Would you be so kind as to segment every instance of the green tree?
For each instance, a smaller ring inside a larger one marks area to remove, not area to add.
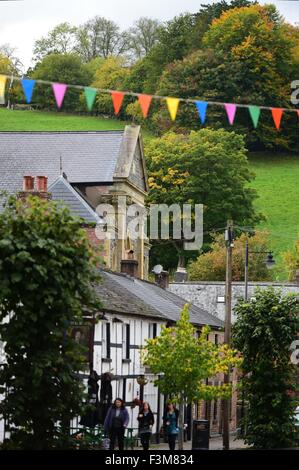
[[[80,414],[82,410],[83,388],[82,380],[78,377],[86,351],[69,334],[71,324],[81,324],[84,311],[90,315],[101,306],[90,284],[97,279],[95,274],[96,260],[80,221],[71,217],[68,209],[60,208],[54,203],[32,197],[24,201],[10,198],[0,216],[0,337],[4,344],[5,362],[1,367],[0,376],[1,393],[6,393],[0,404],[0,415],[8,420],[11,444],[14,448],[29,449],[50,449],[58,446],[58,432],[55,426],[59,423],[67,427],[71,419]]]
[[[157,42],[159,37],[159,32],[161,25],[159,21],[154,19],[145,17],[140,17],[128,31],[128,36],[130,43],[130,48],[137,59],[139,59],[147,55],[152,49]]]
[[[46,37],[43,37],[35,41],[34,48],[33,52],[35,60],[40,61],[47,55],[52,54],[71,54],[75,52],[76,46],[76,40],[77,28],[73,26],[66,22],[56,25],[51,31],[50,31]]]
[[[295,295],[284,296],[273,288],[265,290],[256,290],[255,299],[247,302],[240,300],[234,310],[237,316],[237,320],[233,327],[233,344],[243,355],[242,369],[244,376],[242,381],[245,397],[248,403],[245,431],[245,441],[255,447],[266,449],[283,448],[294,445],[294,412],[295,402],[293,396],[296,386],[295,376],[296,372],[295,366],[290,361],[290,347],[298,332],[299,326],[298,307],[298,300]]]
[[[226,269],[226,247],[223,233],[215,236],[213,243],[211,244],[210,251],[202,254],[188,266],[188,270],[191,281],[225,281]],[[244,281],[245,261],[245,252],[246,234],[243,234],[234,241],[232,273],[233,281]],[[273,273],[267,268],[265,263],[266,255],[256,253],[251,255],[249,266],[249,279],[256,281],[270,281],[273,277]],[[249,247],[249,251],[262,252],[269,250],[269,243],[268,234],[264,232],[259,232],[248,238]]]
[[[54,82],[66,83],[67,84],[87,86],[91,83],[92,77],[92,72],[82,61],[76,54],[52,54],[46,56],[41,62],[37,64],[31,75],[31,78]],[[33,102],[38,103],[42,108],[51,109],[57,109],[53,92],[50,86],[40,85],[37,84],[33,96]],[[71,88],[67,90],[63,104],[63,110],[72,111],[76,111],[79,105],[80,90],[76,90]]]
[[[247,226],[254,226],[260,217],[255,213],[253,205],[256,194],[255,190],[248,187],[248,183],[252,180],[253,176],[249,169],[243,137],[239,135],[222,130],[203,129],[197,132],[192,131],[189,135],[169,133],[162,137],[147,142],[145,146],[148,167],[150,192],[148,198],[148,203],[172,205],[170,204],[203,204],[203,214],[204,232],[211,232],[226,225],[227,219],[232,218],[238,225]],[[190,257],[193,252],[183,251],[181,242],[173,240],[177,247],[179,254]],[[166,252],[163,245],[161,245],[160,256],[164,256]],[[207,235],[203,241],[211,241]],[[198,257],[198,251],[194,254]]]
[[[206,379],[211,378],[220,373],[226,373],[230,367],[239,365],[240,361],[237,357],[237,353],[226,345],[217,346],[206,338],[210,331],[208,327],[203,327],[198,335],[195,327],[190,323],[188,305],[186,305],[182,311],[180,319],[174,327],[163,327],[160,336],[147,340],[142,355],[143,364],[150,367],[151,372],[160,376],[154,383],[163,393],[169,395],[173,401],[178,401],[180,406],[179,423],[180,430],[179,447],[183,449],[183,438],[182,434],[183,424],[183,413],[184,405],[193,403],[202,400],[209,400],[217,398],[228,398],[231,393],[231,386],[226,384],[216,386],[206,385]]]

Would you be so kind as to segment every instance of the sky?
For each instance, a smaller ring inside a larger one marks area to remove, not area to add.
[[[122,29],[126,29],[132,25],[135,20],[142,16],[156,18],[162,21],[168,20],[181,13],[188,12],[194,13],[199,10],[200,4],[213,2],[213,0],[107,0],[34,0],[7,1],[0,0],[0,45],[8,43],[16,49],[16,55],[21,59],[26,69],[31,63],[33,45],[36,40],[45,35],[59,23],[68,22],[77,26],[96,15],[108,18],[118,23]],[[299,1],[293,0],[279,0],[263,1],[259,3],[275,3],[279,10],[289,23],[299,23]]]

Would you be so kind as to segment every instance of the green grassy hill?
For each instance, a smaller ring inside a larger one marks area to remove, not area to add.
[[[258,191],[259,197],[256,203],[256,208],[266,216],[266,221],[261,224],[259,228],[268,230],[270,234],[271,246],[275,253],[276,258],[281,262],[281,253],[293,247],[294,242],[299,235],[299,156],[278,155],[274,156],[270,154],[251,154],[249,158],[251,167],[257,177],[251,185]],[[0,107],[0,131],[32,131],[45,130],[49,131],[112,130],[124,129],[125,122],[116,120],[87,116],[80,116],[54,112],[22,111],[12,111]],[[279,278],[285,278],[285,273],[282,269]],[[149,137],[148,131],[144,133]]]

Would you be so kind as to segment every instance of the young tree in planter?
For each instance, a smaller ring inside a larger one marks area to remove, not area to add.
[[[149,366],[152,373],[160,376],[154,383],[160,388],[161,392],[170,396],[179,403],[179,448],[183,450],[183,415],[184,405],[201,400],[209,400],[221,398],[229,398],[231,394],[231,385],[207,386],[205,380],[214,376],[219,373],[226,373],[230,367],[237,366],[240,362],[237,353],[226,345],[218,346],[206,339],[210,328],[203,327],[198,337],[195,327],[191,323],[187,304],[182,311],[180,319],[174,327],[163,327],[160,336],[146,341],[146,345],[142,353],[143,364]]]
[[[242,368],[244,373],[243,384],[245,396],[248,403],[245,434],[246,442],[257,448],[264,448],[268,449],[289,447],[294,443],[294,391],[296,387],[295,368],[290,359],[291,354],[290,347],[299,330],[299,319],[298,315],[299,303],[295,296],[285,296],[271,288],[265,290],[257,290],[254,301],[240,301],[235,308],[237,320],[233,328],[233,344],[243,355],[243,361]]]
[[[4,344],[5,362],[0,371],[0,393],[5,392],[5,397],[0,403],[0,416],[5,416],[10,424],[10,443],[14,448],[31,449],[47,449],[57,446],[56,422],[69,423],[70,419],[80,414],[83,395],[82,381],[76,375],[82,369],[83,349],[69,334],[69,329],[72,323],[78,324],[83,318],[82,311],[92,312],[100,306],[90,284],[96,279],[95,268],[96,259],[92,252],[79,219],[74,219],[66,208],[58,208],[57,204],[29,196],[26,201],[10,199],[0,217],[0,337]]]

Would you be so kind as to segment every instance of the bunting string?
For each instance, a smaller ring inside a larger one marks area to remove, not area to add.
[[[216,106],[224,108],[230,125],[234,124],[237,111],[238,108],[247,108],[253,124],[254,129],[258,127],[261,110],[267,110],[271,112],[272,118],[276,129],[279,130],[284,112],[296,112],[299,119],[299,110],[290,108],[268,106],[236,103],[226,103],[215,101],[207,101],[185,98],[168,97],[156,95],[149,95],[137,93],[129,91],[121,91],[108,89],[94,88],[86,86],[49,82],[51,81],[29,79],[14,76],[13,80],[20,81],[27,104],[31,102],[35,85],[38,84],[51,86],[57,107],[61,109],[66,93],[69,88],[76,89],[84,92],[87,107],[90,112],[92,110],[97,94],[110,94],[115,113],[117,116],[121,109],[123,102],[125,96],[129,96],[136,97],[139,103],[144,118],[146,119],[153,99],[156,100],[165,101],[171,120],[175,122],[180,103],[189,103],[195,105],[202,125],[205,123],[208,106]],[[5,104],[5,93],[6,83],[10,76],[4,74],[0,74],[0,104]]]

